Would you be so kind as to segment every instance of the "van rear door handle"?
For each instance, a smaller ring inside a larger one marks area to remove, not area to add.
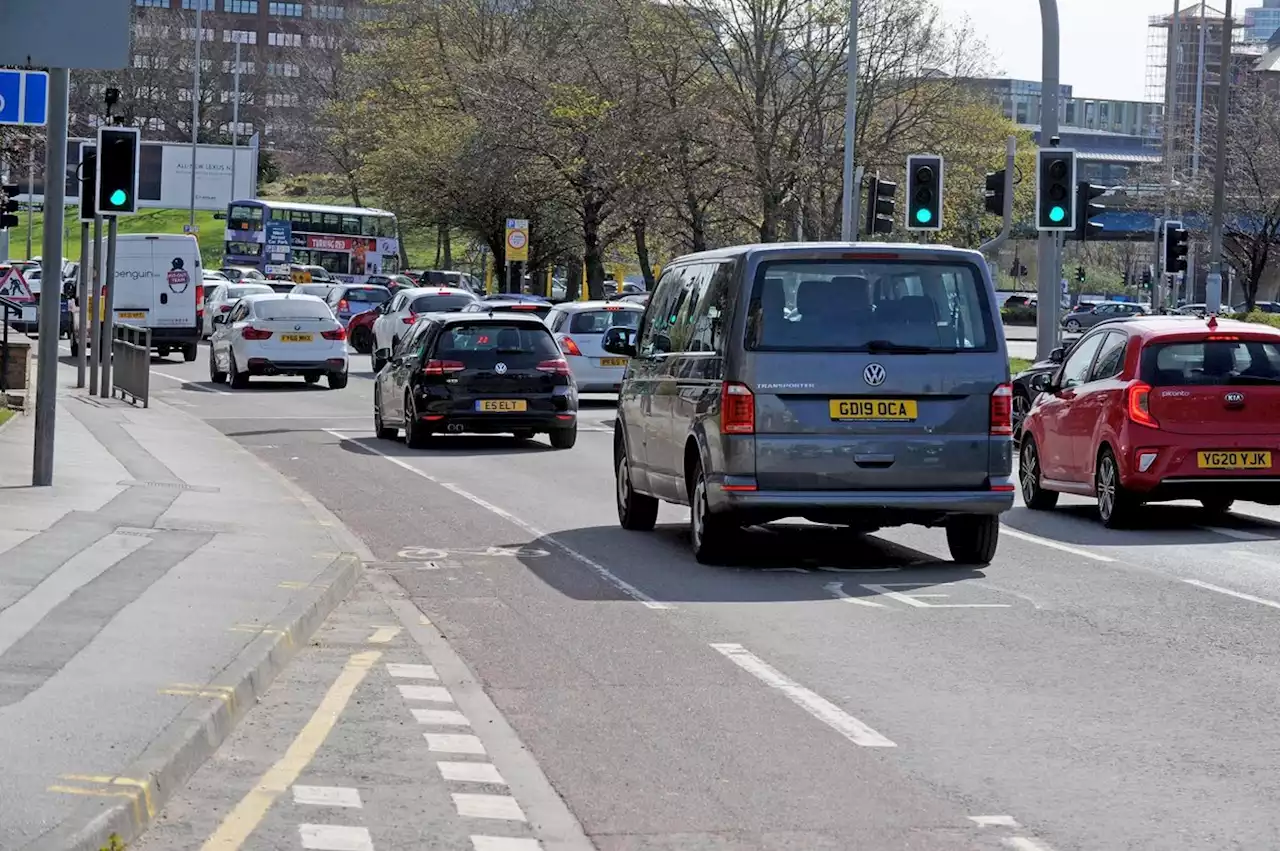
[[[864,453],[862,454],[855,454],[854,459],[856,464],[861,467],[887,467],[892,465],[895,460],[894,454],[874,454]]]

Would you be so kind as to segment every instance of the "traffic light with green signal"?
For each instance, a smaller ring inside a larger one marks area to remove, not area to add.
[[[1036,199],[1036,226],[1038,231],[1072,231],[1077,227],[1075,206],[1076,198],[1076,154],[1074,150],[1055,148],[1045,148],[1038,152]]]
[[[140,131],[135,127],[105,126],[99,128],[96,150],[97,213],[106,216],[130,215],[137,212],[138,171],[140,140]]]
[[[934,155],[910,155],[907,162],[907,204],[906,229],[913,231],[940,231],[942,227],[943,201],[943,177],[944,161],[942,157]]]
[[[1077,266],[1076,277],[1077,282],[1082,284],[1086,282],[1086,269],[1082,266]]]

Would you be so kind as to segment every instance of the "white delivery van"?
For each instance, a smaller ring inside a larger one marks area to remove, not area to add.
[[[179,350],[188,362],[196,361],[203,319],[203,276],[198,243],[194,235],[172,234],[122,234],[117,237],[113,303],[113,322],[144,326],[151,329],[152,348],[162,357]]]

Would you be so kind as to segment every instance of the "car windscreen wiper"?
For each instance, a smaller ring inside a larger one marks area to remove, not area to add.
[[[494,350],[497,354],[515,355],[518,354],[528,354],[532,353],[531,350],[520,348],[498,348]]]
[[[955,353],[961,350],[954,347],[936,347],[895,343],[887,340],[872,340],[867,342],[865,347],[868,352],[873,353],[931,354],[936,353]]]

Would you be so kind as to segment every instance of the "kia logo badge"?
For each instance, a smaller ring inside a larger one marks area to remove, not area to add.
[[[863,371],[863,378],[867,385],[874,387],[882,385],[886,377],[886,373],[884,368],[881,364],[873,363],[867,366]]]
[[[507,365],[502,362],[498,362],[494,368],[495,373],[502,375],[507,372]]]
[[[1238,406],[1244,404],[1245,397],[1243,393],[1239,392],[1227,392],[1224,397],[1224,402],[1228,405]]]

